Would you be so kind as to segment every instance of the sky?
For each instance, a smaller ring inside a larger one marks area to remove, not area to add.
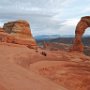
[[[12,20],[22,20],[20,19],[27,20],[30,24],[31,30],[34,36],[41,35],[58,35],[63,36],[74,35],[75,29],[76,26],[78,22],[82,16],[89,16],[90,14],[90,0],[0,0],[0,26],[3,26],[4,23]],[[90,29],[88,28],[85,33],[85,35],[90,35]]]

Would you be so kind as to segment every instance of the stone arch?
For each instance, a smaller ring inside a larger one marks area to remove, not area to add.
[[[90,16],[84,16],[86,17],[82,17],[80,21],[78,23],[76,27],[75,33],[75,37],[74,42],[72,46],[71,51],[76,51],[83,52],[84,51],[84,47],[82,41],[82,37],[85,31],[89,26],[90,28]]]

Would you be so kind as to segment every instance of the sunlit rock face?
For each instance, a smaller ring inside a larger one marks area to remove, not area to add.
[[[82,41],[82,37],[86,29],[86,28],[90,27],[90,16],[84,16],[86,17],[82,17],[80,21],[78,23],[76,27],[75,33],[75,37],[73,47],[72,45],[71,51],[76,51],[83,52],[84,50],[83,44]]]
[[[1,40],[0,41],[2,41],[10,43],[14,43],[23,45],[27,45],[29,47],[36,47],[37,46],[35,41],[32,35],[29,23],[27,21],[19,20],[17,21],[12,21],[4,24],[3,28],[0,28],[0,33],[1,35],[0,36]]]

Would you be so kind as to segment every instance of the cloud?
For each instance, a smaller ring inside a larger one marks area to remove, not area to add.
[[[68,19],[63,22],[62,24],[66,26],[76,26],[80,19],[76,18],[71,18],[73,19]]]
[[[35,35],[48,34],[52,34],[69,35],[74,35],[75,27],[78,22],[80,18],[81,17],[85,15],[89,15],[90,7],[89,9],[90,4],[90,0],[88,0],[82,1],[82,5],[80,0],[1,0],[0,3],[0,24],[2,27],[3,23],[13,20],[22,19],[26,20],[30,23],[32,31],[32,32],[34,35],[35,37]]]
[[[3,23],[4,24],[1,20],[0,22],[0,27],[3,27]]]
[[[86,7],[82,12],[82,13],[86,13],[90,12],[90,7]]]

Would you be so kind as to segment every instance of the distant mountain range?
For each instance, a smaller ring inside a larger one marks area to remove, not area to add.
[[[59,35],[39,35],[34,37],[36,38],[34,39],[39,40],[46,40],[58,38],[61,36]]]
[[[59,35],[38,35],[34,37],[36,40],[46,40],[58,38],[74,38],[74,35],[61,35],[63,36]],[[85,36],[83,37],[86,38],[90,37],[89,35],[87,35]]]
[[[55,42],[68,44],[72,44],[74,39],[74,36],[67,36],[53,35],[39,35],[41,36],[37,36],[35,37],[37,42],[40,43],[44,42],[42,41],[51,42]],[[82,38],[82,42],[84,43],[84,45],[90,46],[90,36],[85,36]]]

